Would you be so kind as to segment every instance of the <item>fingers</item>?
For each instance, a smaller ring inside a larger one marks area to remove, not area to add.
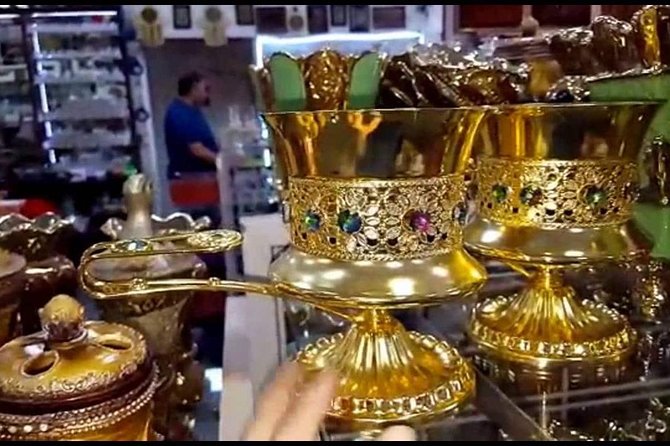
[[[282,365],[276,375],[274,380],[262,394],[256,409],[256,415],[254,420],[248,429],[245,438],[248,441],[266,441],[271,440],[275,431],[288,410],[297,388],[303,377],[303,371],[300,365],[294,362],[289,362]]]
[[[274,440],[279,441],[312,441],[316,439],[322,422],[334,396],[338,385],[338,379],[335,373],[328,371],[323,371],[305,387],[289,408],[286,416],[276,430]]]
[[[416,432],[411,428],[407,426],[398,425],[400,426],[392,426],[384,430],[380,436],[375,441],[416,441]]]

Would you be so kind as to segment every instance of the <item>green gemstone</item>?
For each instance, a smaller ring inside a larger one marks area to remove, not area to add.
[[[499,184],[497,184],[493,186],[492,191],[493,197],[496,202],[501,203],[507,199],[508,192],[508,188],[506,186]]]
[[[594,208],[598,208],[602,207],[606,204],[607,200],[607,195],[605,191],[601,188],[596,186],[590,186],[586,189],[585,198],[586,202],[590,207]]]
[[[318,230],[320,228],[321,220],[320,216],[316,212],[308,211],[305,215],[304,222],[308,230],[313,232]]]
[[[362,220],[358,213],[352,213],[348,210],[344,210],[338,214],[338,225],[341,230],[349,234],[352,234],[357,232],[361,229],[362,225]]]
[[[533,206],[539,204],[542,200],[542,190],[534,186],[525,186],[520,192],[519,197],[522,204],[529,206]]]

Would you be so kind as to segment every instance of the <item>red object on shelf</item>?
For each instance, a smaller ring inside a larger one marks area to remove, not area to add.
[[[219,205],[219,188],[217,180],[215,176],[199,177],[175,179],[171,180],[169,186],[171,199],[174,205],[185,208],[199,206]]]
[[[59,213],[59,209],[52,203],[46,200],[40,199],[34,198],[36,199],[27,199],[19,209],[20,214],[27,218],[33,219],[39,217],[39,216],[48,212]]]

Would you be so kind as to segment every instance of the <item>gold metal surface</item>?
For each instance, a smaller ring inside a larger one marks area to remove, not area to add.
[[[364,261],[379,261],[423,258],[446,254],[462,246],[462,223],[466,216],[464,174],[452,174],[434,178],[383,180],[356,179],[346,180],[323,178],[291,178],[289,184],[289,200],[291,204],[291,218],[290,223],[292,245],[304,253],[339,260]],[[350,227],[343,228],[342,216],[349,216]]]
[[[668,33],[667,26],[670,19],[670,8],[666,5],[648,5],[643,7],[633,15],[631,20],[637,34],[637,40],[638,50],[646,67],[657,68],[661,68],[667,66],[670,61],[670,49],[667,41]]]
[[[97,274],[96,262],[144,262],[150,257],[221,252],[240,246],[242,235],[231,231],[213,231],[97,244],[85,252],[80,267],[81,284],[100,301],[110,303],[130,297],[138,302],[164,293],[195,290],[244,292],[300,300],[352,323],[351,331],[343,337],[322,340],[299,357],[313,369],[329,365],[341,372],[340,388],[328,414],[339,423],[374,426],[400,420],[419,421],[459,407],[474,391],[474,376],[466,362],[451,347],[428,336],[408,333],[384,311],[397,308],[431,305],[450,299],[467,297],[479,289],[485,280],[485,270],[462,248],[462,226],[465,216],[465,176],[475,135],[485,109],[456,109],[337,111],[266,114],[265,118],[272,129],[276,152],[288,190],[292,244],[271,266],[267,282],[240,282],[210,278],[206,280],[135,275],[115,279]]]
[[[657,105],[641,103],[609,103],[605,104],[586,104],[501,106],[489,115],[482,128],[486,135],[477,176],[477,196],[480,212],[475,221],[465,228],[465,245],[474,251],[508,263],[530,278],[526,289],[514,296],[487,299],[475,307],[470,333],[477,343],[505,359],[528,362],[540,367],[562,362],[616,360],[629,353],[635,335],[627,322],[615,312],[599,304],[576,302],[575,292],[561,281],[561,268],[607,260],[621,260],[640,253],[649,245],[630,221],[632,204],[637,199],[635,166],[645,133]]]
[[[470,330],[471,337],[481,346],[508,359],[548,366],[553,362],[618,360],[630,353],[635,340],[635,333],[624,317],[602,304],[597,304],[590,301],[578,302],[574,290],[563,284],[558,271],[542,269],[532,277],[528,287],[518,294],[510,297],[498,297],[484,301],[477,306]]]
[[[453,173],[463,173],[467,166],[473,142],[480,123],[485,113],[485,109],[464,107],[455,109],[416,109],[306,112],[300,113],[268,113],[263,115],[271,130],[277,157],[285,168],[283,174],[290,177],[367,178],[383,179],[423,177],[430,178]],[[284,185],[289,182],[284,178]]]
[[[368,310],[355,317],[353,326],[347,333],[319,339],[316,343],[308,346],[299,353],[297,360],[311,370],[320,370],[326,367],[334,368],[340,372],[340,386],[329,413],[335,423],[355,419],[358,426],[367,426],[401,422],[422,422],[426,419],[457,408],[474,394],[474,373],[469,365],[454,348],[432,336],[405,331],[401,324],[384,311]]]
[[[201,400],[203,389],[204,371],[189,353],[193,347],[191,328],[188,322],[188,304],[194,293],[186,291],[158,293],[149,298],[136,299],[130,296],[126,299],[97,301],[105,320],[126,324],[139,330],[145,335],[158,365],[161,382],[171,383],[168,389],[164,385],[157,394],[166,395],[160,406],[156,404],[155,427],[169,439],[174,439],[168,430],[177,424],[172,419],[181,407],[191,408]],[[114,240],[147,237],[158,235],[198,232],[208,228],[212,224],[208,216],[195,220],[186,213],[174,213],[165,218],[152,214],[153,200],[153,184],[143,173],[129,176],[123,187],[125,205],[127,213],[126,220],[112,218],[103,225],[102,231]],[[206,266],[194,256],[153,257],[147,262],[139,261],[102,263],[95,266],[99,275],[112,279],[123,279],[137,274],[149,277],[171,278],[204,276]]]
[[[146,440],[151,419],[151,402],[155,389],[156,377],[142,334],[128,327],[100,322],[84,322],[84,308],[70,296],[55,296],[40,312],[43,328],[41,332],[11,341],[0,349],[0,427],[0,439],[61,440],[114,439],[121,440]]]
[[[479,163],[477,174],[478,186],[481,190],[480,217],[498,222],[506,226],[533,226],[545,229],[555,229],[576,227],[589,228],[617,225],[624,223],[631,218],[632,206],[637,194],[636,184],[637,178],[636,165],[630,162],[614,160],[578,160],[574,161],[552,160],[511,160],[495,158],[482,158]],[[602,201],[589,201],[589,192],[596,189],[602,193]]]

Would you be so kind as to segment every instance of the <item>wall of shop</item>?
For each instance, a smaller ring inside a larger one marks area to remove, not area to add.
[[[406,29],[423,32],[428,41],[440,41],[443,31],[444,20],[443,15],[443,5],[405,5]],[[192,28],[186,29],[175,29],[173,22],[173,5],[152,5],[159,13],[165,39],[202,39],[203,34],[202,27],[205,9],[210,5],[191,5]],[[223,13],[226,26],[226,31],[229,38],[253,38],[257,34],[255,25],[244,26],[238,25],[235,18],[235,5],[214,5],[219,7]],[[270,6],[287,6],[290,14],[301,14],[306,20],[307,14],[307,5],[257,5],[261,7]],[[127,18],[132,20],[146,5],[124,5]],[[348,32],[348,27],[333,27],[329,25],[329,32]],[[304,35],[308,33],[306,24],[300,32],[290,32],[285,35]],[[396,6],[398,5],[374,5],[374,7]]]

